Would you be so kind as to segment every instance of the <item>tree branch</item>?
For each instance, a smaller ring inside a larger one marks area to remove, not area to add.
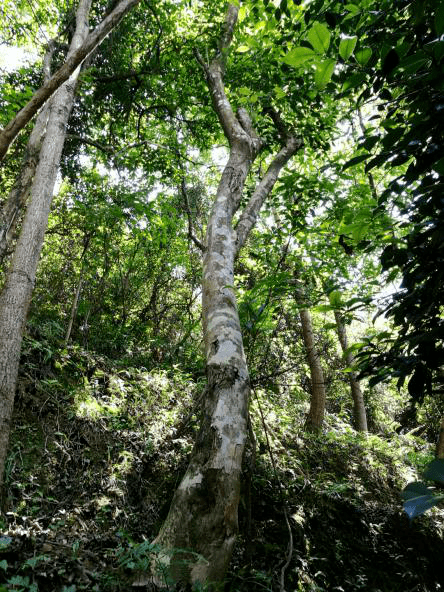
[[[186,189],[185,181],[182,177],[181,186],[181,191],[184,201],[185,208],[188,220],[188,236],[201,251],[204,252],[205,248],[202,242],[197,239],[193,233],[193,229],[191,213],[189,204],[188,195]]]
[[[276,181],[281,170],[295,153],[303,146],[303,140],[290,134],[288,137],[285,144],[271,162],[264,176],[259,183],[243,211],[235,229],[237,234],[235,252],[237,257],[241,248],[244,244],[247,238],[249,233],[254,226],[261,208],[265,200],[270,193]]]
[[[30,100],[5,127],[0,133],[0,161],[5,155],[9,146],[24,126],[29,122],[39,109],[46,101],[70,76],[89,54],[92,51],[97,47],[113,28],[117,25],[130,9],[140,2],[140,0],[122,0],[110,14],[98,25],[94,31],[90,33],[82,45],[76,50],[72,54],[59,69],[55,72],[53,76],[38,89]]]
[[[251,161],[255,158],[261,147],[262,143],[253,129],[250,117],[245,109],[240,109],[236,116],[225,93],[223,81],[227,51],[232,40],[239,10],[237,6],[230,4],[227,11],[222,33],[218,43],[218,52],[209,65],[205,63],[198,50],[194,49],[195,56],[204,71],[210,91],[214,109],[218,117],[228,142],[232,146],[238,143],[246,144],[250,147]]]

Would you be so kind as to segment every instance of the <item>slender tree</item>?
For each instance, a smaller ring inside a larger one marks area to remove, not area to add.
[[[9,249],[23,210],[27,202],[35,173],[42,143],[46,130],[49,109],[46,103],[39,113],[29,137],[25,152],[21,169],[10,191],[0,214],[0,263],[2,262]],[[51,72],[51,60],[54,49],[54,43],[50,40],[43,62],[43,71],[45,81],[49,80]]]
[[[302,141],[294,135],[282,131],[282,148],[274,158],[241,213],[237,226],[233,229],[233,216],[239,211],[245,181],[253,162],[264,144],[254,129],[248,113],[242,108],[234,112],[225,92],[223,81],[226,57],[237,21],[239,8],[231,4],[228,9],[216,57],[207,65],[197,51],[196,56],[205,74],[214,107],[230,147],[229,158],[221,177],[207,226],[203,267],[203,330],[208,384],[204,403],[202,423],[187,471],[174,496],[169,513],[156,539],[157,543],[174,553],[165,553],[161,558],[170,575],[177,581],[194,583],[220,581],[224,578],[231,556],[238,528],[237,514],[240,491],[241,468],[247,432],[247,421],[250,386],[235,295],[233,289],[235,259],[255,222],[264,201],[271,191],[282,168],[302,145]],[[189,549],[200,554],[204,560],[197,560],[196,556],[175,552],[176,548]]]
[[[353,408],[354,426],[356,430],[365,432],[368,430],[367,425],[367,418],[363,395],[356,373],[353,371],[349,371],[348,376],[353,402]],[[342,317],[339,311],[334,311],[337,333],[346,363],[349,368],[353,367],[355,363],[354,357],[348,348],[348,343],[346,327]]]
[[[299,313],[302,328],[303,338],[308,363],[310,368],[311,386],[310,408],[305,421],[305,426],[308,431],[319,431],[322,427],[325,411],[326,395],[324,375],[319,355],[314,338],[310,313],[307,308],[300,308]]]
[[[30,201],[23,222],[21,231],[0,298],[0,485],[3,478],[18,370],[22,338],[34,284],[36,271],[46,229],[58,169],[65,137],[65,130],[72,108],[79,69],[59,89],[48,107],[48,121],[31,190]],[[91,0],[80,0],[76,14],[76,28],[69,48],[68,59],[81,47],[88,33],[88,18]]]
[[[141,1],[139,0],[121,0],[104,20],[91,33],[84,36],[82,43],[69,53],[65,62],[34,94],[30,100],[4,128],[0,133],[0,160],[3,159],[10,145],[17,135],[33,117],[42,106],[75,71],[85,59],[103,40],[131,9]]]

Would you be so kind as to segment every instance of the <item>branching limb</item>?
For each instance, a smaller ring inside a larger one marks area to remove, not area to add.
[[[30,100],[5,127],[0,133],[0,160],[4,157],[10,145],[16,136],[37,112],[46,101],[70,76],[89,54],[92,51],[98,46],[111,30],[117,25],[130,9],[137,4],[141,0],[122,0],[114,9],[97,27],[94,31],[90,33],[83,44],[70,55],[62,66],[34,94]]]
[[[262,146],[262,142],[254,130],[249,115],[245,109],[241,109],[235,114],[225,92],[223,81],[225,68],[226,54],[233,37],[234,29],[237,21],[239,9],[236,5],[230,4],[227,12],[222,34],[218,44],[218,52],[208,65],[196,48],[194,51],[195,55],[205,74],[210,91],[214,108],[230,146],[238,144],[247,144],[249,148],[251,161],[253,161]]]
[[[259,183],[244,210],[236,226],[237,237],[236,242],[236,257],[244,244],[249,233],[255,224],[261,208],[265,200],[270,193],[276,181],[281,170],[289,160],[303,145],[303,141],[295,136],[291,135],[287,137],[286,142],[269,166],[264,176]]]

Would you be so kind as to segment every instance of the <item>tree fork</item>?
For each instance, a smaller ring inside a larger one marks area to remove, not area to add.
[[[173,498],[168,516],[154,542],[165,550],[159,552],[157,565],[162,569],[153,569],[154,580],[160,585],[165,585],[163,578],[164,570],[174,580],[185,584],[220,582],[224,579],[238,531],[238,509],[242,463],[248,431],[248,409],[250,385],[235,294],[233,288],[235,258],[254,224],[261,206],[271,191],[281,169],[303,143],[290,135],[269,166],[263,182],[259,184],[240,218],[238,233],[233,228],[233,217],[239,208],[246,178],[257,155],[263,144],[253,127],[250,116],[244,108],[234,113],[225,93],[223,78],[227,50],[231,42],[239,10],[237,6],[229,5],[216,57],[207,65],[196,50],[195,55],[206,76],[214,108],[230,146],[229,158],[221,177],[207,226],[203,265],[202,315],[208,386],[203,406],[203,419],[187,470]],[[188,553],[176,549],[189,549]]]

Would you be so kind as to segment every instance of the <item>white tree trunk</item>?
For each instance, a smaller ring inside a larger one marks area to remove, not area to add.
[[[203,327],[208,383],[203,409],[203,419],[188,469],[173,498],[169,513],[155,542],[166,549],[158,559],[173,580],[187,583],[223,581],[230,560],[238,528],[238,511],[241,469],[246,439],[249,393],[249,379],[235,295],[232,287],[234,282],[234,261],[256,219],[261,205],[272,189],[280,170],[302,145],[301,141],[290,135],[285,138],[285,145],[274,159],[240,217],[237,230],[233,229],[233,217],[240,205],[244,183],[262,143],[254,131],[248,114],[244,109],[234,113],[224,91],[222,58],[216,58],[207,67],[198,54],[198,59],[204,69],[215,109],[230,145],[230,156],[221,178],[207,227],[203,271]],[[221,54],[225,53],[230,43],[239,8],[229,5],[224,30],[219,46]],[[199,561],[194,554],[173,551],[178,548],[188,549],[203,556]],[[156,579],[159,584],[164,584],[158,570]]]
[[[31,298],[37,266],[47,225],[54,187],[64,142],[66,126],[72,109],[78,70],[59,89],[49,105],[49,110],[46,134],[41,147],[40,156],[31,190],[30,202],[25,215],[20,236],[18,240],[0,299],[0,486],[3,478],[18,370],[22,337]],[[69,50],[68,57],[74,53],[82,44],[88,33],[88,17],[91,0],[80,0],[76,15],[76,29]]]

